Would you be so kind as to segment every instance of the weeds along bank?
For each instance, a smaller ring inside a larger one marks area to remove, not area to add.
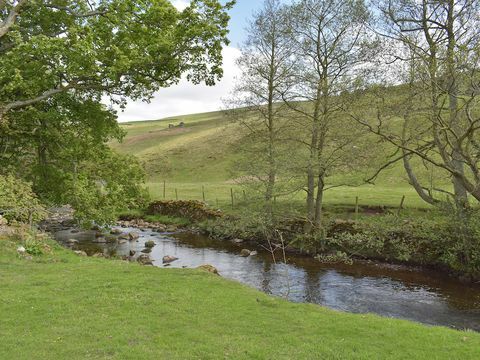
[[[388,214],[372,216],[363,216],[356,220],[345,220],[332,216],[326,218],[323,230],[307,234],[303,231],[305,222],[295,218],[270,221],[258,214],[229,217],[204,221],[200,225],[203,230],[212,237],[223,239],[236,239],[255,240],[269,249],[276,249],[279,257],[283,248],[289,251],[296,251],[313,256],[323,262],[350,262],[354,259],[366,259],[425,266],[438,268],[454,274],[464,281],[480,281],[480,218],[477,212],[470,213],[464,217],[448,216],[439,212],[434,214],[430,213],[406,215]]]

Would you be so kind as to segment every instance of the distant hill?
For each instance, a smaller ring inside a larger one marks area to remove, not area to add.
[[[235,176],[230,171],[239,155],[238,149],[246,132],[223,111],[205,113],[173,117],[157,120],[122,123],[121,127],[128,132],[123,142],[112,144],[113,148],[120,152],[135,155],[144,163],[148,176],[148,185],[155,198],[163,198],[163,182],[167,182],[166,191],[166,198],[176,198],[175,188],[179,198],[202,199],[202,185],[206,188],[207,198],[212,202],[217,200],[229,202],[231,187],[235,188]],[[398,205],[402,196],[407,194],[407,205],[422,207],[427,206],[419,198],[407,182],[402,165],[398,163],[383,173],[378,179],[375,186],[349,187],[336,188],[326,194],[326,203],[353,204],[357,195],[362,203],[372,205]],[[386,148],[372,135],[372,151],[377,152],[379,156],[385,156]],[[296,198],[299,202],[303,202],[303,194],[298,194]],[[448,184],[448,178],[440,177],[442,184]],[[425,169],[422,176],[426,179],[429,174]]]

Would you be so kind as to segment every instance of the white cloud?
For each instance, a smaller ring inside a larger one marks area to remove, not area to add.
[[[140,102],[130,102],[123,113],[119,111],[118,116],[120,122],[143,120],[152,120],[166,117],[175,116],[219,110],[222,108],[222,98],[225,98],[231,91],[234,85],[235,79],[239,73],[235,61],[240,54],[240,50],[233,47],[227,47],[223,50],[224,60],[224,77],[216,86],[210,87],[203,84],[199,85],[194,85],[183,80],[177,85],[161,90],[155,94],[155,96],[150,103]]]

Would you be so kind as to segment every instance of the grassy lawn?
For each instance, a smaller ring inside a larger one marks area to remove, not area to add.
[[[428,327],[406,321],[382,318],[371,315],[357,315],[340,313],[315,305],[290,303],[281,299],[271,297],[242,285],[202,271],[165,269],[141,266],[124,262],[80,257],[55,246],[53,254],[40,256],[31,261],[19,258],[15,253],[16,245],[14,241],[3,238],[0,242],[0,359],[274,359],[480,359],[480,333],[461,332],[439,327]]]
[[[325,195],[325,203],[327,206],[332,205],[345,205],[353,207],[358,196],[360,206],[377,206],[398,207],[404,195],[405,197],[404,207],[409,208],[429,208],[429,205],[420,199],[413,188],[407,185],[394,187],[386,185],[366,185],[357,187],[343,187],[333,188],[327,191]],[[165,198],[171,200],[175,200],[177,195],[180,200],[203,200],[203,188],[205,191],[205,199],[211,206],[216,206],[218,200],[219,207],[223,207],[227,209],[231,208],[231,189],[234,193],[234,203],[240,203],[244,201],[243,187],[227,182],[174,182],[166,181],[165,190]],[[279,202],[290,203],[295,206],[299,207],[304,205],[304,194],[300,192],[297,194],[277,198]],[[147,185],[153,199],[163,199],[163,190],[164,184],[162,180],[161,182],[148,182]],[[246,189],[245,195],[248,201],[250,195]]]

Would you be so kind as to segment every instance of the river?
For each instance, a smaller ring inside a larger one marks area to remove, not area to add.
[[[166,234],[155,233],[149,230],[141,232],[136,229],[121,229],[126,232],[135,231],[140,232],[140,238],[133,242],[106,244],[95,243],[95,232],[91,231],[74,233],[70,230],[59,231],[56,235],[57,241],[66,244],[69,239],[80,240],[76,248],[86,251],[90,255],[97,253],[122,256],[133,250],[140,254],[146,241],[152,240],[156,243],[150,255],[154,266],[163,267],[162,258],[168,254],[179,258],[170,264],[169,268],[194,268],[204,264],[214,265],[223,277],[235,280],[270,294],[287,298],[292,301],[316,303],[333,309],[355,313],[373,313],[388,317],[407,319],[431,325],[441,325],[461,329],[469,329],[480,331],[480,286],[463,284],[440,273],[420,269],[374,263],[334,264],[322,264],[312,258],[289,255],[286,264],[278,261],[274,262],[269,252],[257,248],[258,255],[245,258],[239,255],[242,248],[249,246],[236,244],[226,241],[217,241],[204,236],[188,233]]]

